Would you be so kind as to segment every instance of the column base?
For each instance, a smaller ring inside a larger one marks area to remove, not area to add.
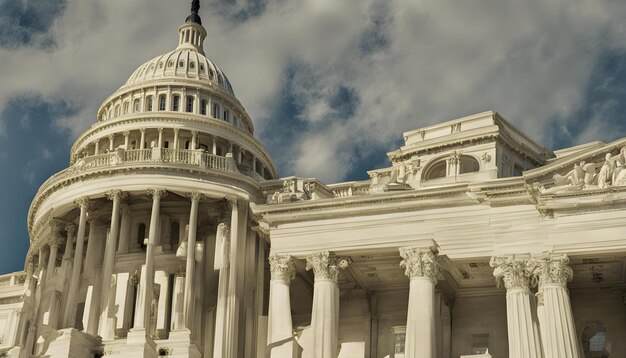
[[[168,341],[167,346],[170,350],[168,357],[177,358],[201,358],[202,354],[196,344],[191,340],[191,334],[190,330],[186,329],[173,330],[175,331],[170,332]]]
[[[56,331],[56,337],[50,339],[50,343],[42,348],[46,350],[42,352],[45,357],[56,358],[82,358],[92,356],[94,351],[101,345],[100,338],[88,334],[80,331],[74,328],[67,328]]]
[[[147,335],[145,329],[141,328],[142,329],[132,329],[128,332],[127,339],[127,345],[125,349],[125,354],[130,357],[155,358],[157,357],[156,345],[153,339]]]

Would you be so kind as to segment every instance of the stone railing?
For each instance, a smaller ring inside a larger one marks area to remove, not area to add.
[[[348,197],[355,196],[366,195],[370,194],[370,181],[365,181],[363,182],[349,182],[330,185],[328,186],[332,191],[335,197]]]
[[[24,272],[19,272],[15,273],[7,274],[0,276],[0,287],[23,285],[26,279],[26,273]]]
[[[224,157],[206,153],[201,150],[171,149],[165,148],[140,149],[126,150],[121,148],[112,152],[85,157],[80,159],[75,163],[74,167],[82,169],[89,169],[136,163],[166,163],[196,166],[205,169],[212,169],[224,171],[236,171],[236,165],[228,165],[227,161],[233,158]]]

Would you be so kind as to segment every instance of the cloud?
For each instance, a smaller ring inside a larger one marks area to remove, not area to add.
[[[55,33],[50,30],[57,17],[62,14],[66,7],[67,1],[63,0],[0,0],[0,47],[14,48],[24,46],[31,46],[46,49],[52,47],[56,44]]]
[[[208,34],[204,50],[228,75],[238,96],[254,120],[259,138],[267,144],[283,175],[314,176],[331,182],[355,175],[355,170],[380,164],[381,154],[400,139],[404,131],[493,108],[547,146],[571,145],[594,136],[616,135],[593,129],[602,126],[606,113],[601,106],[584,115],[594,121],[578,121],[588,103],[588,89],[603,78],[594,74],[604,55],[626,48],[625,5],[619,2],[572,0],[540,1],[486,0],[470,2],[447,1],[353,0],[340,1],[320,0],[234,1],[203,1],[201,15]],[[51,37],[57,45],[42,49],[43,40],[22,41],[23,46],[0,49],[0,107],[21,93],[36,93],[47,99],[60,99],[77,109],[70,115],[54,119],[58,127],[72,129],[74,137],[95,121],[95,114],[101,101],[125,82],[134,69],[147,60],[177,46],[176,28],[188,13],[187,3],[163,0],[114,1],[70,0],[62,9],[41,20],[41,38]],[[19,14],[31,3],[20,0]]]

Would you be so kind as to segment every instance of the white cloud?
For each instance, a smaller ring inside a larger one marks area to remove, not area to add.
[[[284,175],[316,176],[328,181],[341,180],[352,167],[351,153],[384,150],[406,130],[493,108],[540,140],[551,146],[545,130],[553,118],[561,118],[563,123],[580,105],[595,62],[605,50],[626,47],[626,6],[620,2],[575,0],[483,1],[462,2],[456,1],[283,0],[267,2],[263,13],[240,24],[223,15],[223,8],[204,0],[201,15],[209,33],[204,50],[228,75],[239,98],[248,110],[259,130],[268,125],[289,65],[297,62],[307,72],[293,77],[291,86],[302,110],[301,120],[314,124],[323,123],[325,117],[334,110],[330,105],[340,86],[350,88],[359,99],[353,115],[327,126],[313,125],[285,155]],[[57,121],[60,126],[72,128],[76,135],[93,122],[100,102],[121,85],[137,66],[158,54],[176,46],[176,28],[188,13],[186,2],[163,0],[114,1],[70,0],[66,11],[54,28],[60,39],[58,50],[49,52],[28,48],[13,50],[0,49],[0,109],[14,94],[36,92],[44,96],[64,99],[81,109],[77,115]],[[386,23],[378,24],[377,31],[384,31],[389,46],[381,50],[362,53],[363,35],[373,26],[371,12],[379,9],[387,6]],[[575,132],[572,137],[586,141],[588,136]],[[244,3],[238,2],[235,8],[240,10]]]

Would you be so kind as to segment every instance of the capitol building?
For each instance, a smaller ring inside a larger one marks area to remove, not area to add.
[[[205,55],[203,44],[207,33],[198,14],[199,0],[194,0],[187,20],[178,28],[178,47],[143,63],[99,108],[94,124],[77,138],[69,154],[69,167],[45,180],[34,197],[28,215],[30,245],[23,271],[0,276],[0,357],[222,358],[625,358],[626,350],[626,138],[609,143],[598,141],[553,151],[534,141],[496,112],[484,112],[403,133],[404,145],[388,153],[390,167],[368,171],[369,180],[328,184],[314,178],[279,177],[273,160],[255,134],[254,124],[223,71]]]

